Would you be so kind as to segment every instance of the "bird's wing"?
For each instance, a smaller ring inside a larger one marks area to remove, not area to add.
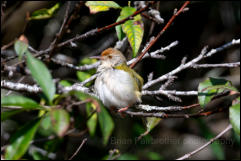
[[[143,90],[142,89],[143,84],[144,82],[143,78],[132,69],[127,66],[128,65],[122,64],[117,66],[116,65],[115,69],[122,70],[123,70],[131,74],[134,79],[134,82],[135,80],[139,91]]]

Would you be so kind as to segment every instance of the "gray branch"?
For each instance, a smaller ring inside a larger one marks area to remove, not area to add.
[[[82,86],[82,84],[80,83],[75,83],[74,85],[70,86],[64,87],[62,90],[63,93],[67,93],[71,91],[77,91],[82,92],[91,96],[99,98],[97,96],[97,95],[92,92],[91,91],[89,88]]]
[[[163,47],[160,49],[150,53],[146,53],[145,56],[144,55],[142,59],[149,58],[164,59],[165,57],[166,56],[162,55],[159,54],[169,50],[177,45],[178,45],[179,42],[177,41],[175,41],[173,42],[167,46],[165,47]],[[129,61],[126,63],[129,65],[136,61],[137,58],[134,58]],[[143,51],[145,49],[144,47]]]
[[[99,61],[93,64],[80,66],[76,66],[72,64],[57,60],[58,59],[51,58],[51,61],[64,67],[67,67],[75,70],[80,71],[88,70],[96,68],[100,65],[100,63]],[[166,56],[162,55],[159,54],[169,50],[174,47],[178,44],[178,41],[175,41],[173,42],[167,46],[155,51],[150,53],[149,55],[148,53],[141,59],[149,58],[164,59],[165,57]],[[120,48],[120,46],[122,46],[125,40],[124,38],[123,41],[118,41],[116,44],[116,48]],[[132,64],[137,58],[133,58],[127,62],[128,65]]]
[[[154,106],[139,104],[141,105],[134,106],[138,109],[148,111],[159,111],[163,112],[172,111],[179,111],[189,109],[188,107],[184,106],[170,106],[164,107]]]
[[[31,85],[20,83],[16,83],[4,80],[1,80],[1,88],[4,88],[16,91],[25,91],[31,93],[37,93],[42,92],[42,90],[39,86],[35,85]]]
[[[166,74],[158,78],[148,82],[143,86],[143,89],[146,89],[154,85],[155,84],[167,79],[171,76],[172,76],[178,73],[183,70],[188,68],[192,68],[196,63],[203,59],[211,56],[221,51],[222,51],[227,48],[237,44],[240,44],[240,39],[236,40],[233,40],[230,42],[218,48],[214,49],[210,50],[212,51],[207,52],[207,47],[204,47],[199,55],[199,56],[188,62],[184,64],[182,62],[177,68]]]
[[[187,154],[186,154],[183,156],[175,160],[184,160],[189,158],[195,154],[199,152],[205,148],[209,145],[213,143],[214,141],[218,139],[228,131],[232,129],[232,125],[230,123],[224,130],[215,137],[211,139],[205,144],[197,149]]]
[[[64,67],[66,67],[79,71],[81,71],[93,69],[98,67],[100,63],[99,61],[93,64],[88,65],[76,66],[72,64],[61,61],[53,58],[51,58],[51,61]]]
[[[222,67],[227,68],[241,67],[240,66],[240,62],[233,62],[235,63],[230,63],[216,64],[196,64],[191,67],[195,68],[224,68]]]
[[[159,89],[161,90],[151,91],[146,90],[142,91],[142,95],[153,95],[164,94],[164,95],[168,94],[180,96],[193,96],[198,95],[198,92],[196,91],[184,91],[168,90],[163,90]]]

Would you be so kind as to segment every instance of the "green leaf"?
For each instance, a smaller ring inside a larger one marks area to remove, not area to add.
[[[96,73],[96,69],[90,69],[92,70],[84,71],[77,71],[77,76],[78,78],[81,82],[87,79],[92,76],[92,75]],[[95,59],[85,58],[80,61],[80,65],[87,65],[92,64],[97,62],[97,60]],[[88,86],[87,87],[91,85],[92,81],[90,82],[89,82],[84,86]]]
[[[40,125],[38,129],[38,133],[42,135],[47,137],[48,136],[53,135],[51,134],[55,134],[52,124],[51,119],[50,112],[49,112],[48,113],[47,112],[41,120],[41,121]]]
[[[80,100],[84,100],[90,97],[90,96],[84,93],[77,91],[73,91],[74,95]]]
[[[122,25],[123,32],[127,35],[128,40],[132,48],[133,52],[133,57],[136,57],[137,54],[141,44],[144,32],[143,22],[140,15],[138,15],[134,17],[134,20],[129,20],[127,21],[123,24]],[[121,19],[123,19],[133,14],[136,10],[135,8],[129,7],[124,7],[122,10],[120,15]]]
[[[200,105],[203,107],[211,101],[213,97],[219,93],[223,92],[226,89],[230,90],[237,91],[232,85],[231,82],[223,79],[210,78],[206,80],[205,81],[200,83],[198,89],[198,97]]]
[[[30,70],[33,77],[36,81],[43,91],[43,92],[47,98],[51,104],[54,97],[55,93],[56,90],[55,85],[52,79],[52,77],[49,71],[45,65],[39,60],[33,57],[31,53],[27,52],[27,66]]]
[[[33,160],[46,160],[50,159],[44,156],[43,155],[43,154],[39,152],[39,151],[34,148],[31,148],[30,146],[29,155],[31,155],[33,158]]]
[[[158,123],[162,120],[159,118],[151,117],[147,117],[146,120],[146,127],[147,131],[149,131],[150,132],[157,124],[158,126]]]
[[[213,152],[219,161],[220,160],[224,160],[225,159],[225,155],[224,148],[221,144],[220,145],[218,141],[214,141],[210,146],[211,146]],[[208,140],[212,139],[212,138],[216,136],[212,135],[212,137],[209,137]]]
[[[51,18],[57,9],[59,9],[60,5],[59,3],[56,3],[54,6],[49,9],[44,9],[46,8],[38,10],[33,12],[29,18],[29,20],[38,19],[44,19]]]
[[[124,19],[133,14],[136,10],[135,8],[131,7],[123,7],[121,11],[120,16],[117,18],[120,18],[120,20]],[[134,18],[134,21],[141,21],[142,20],[140,15],[136,15]]]
[[[125,33],[123,32],[122,27],[121,25],[118,25],[115,27],[118,39],[121,40],[125,37]],[[119,16],[116,21],[117,22],[123,19],[121,16]]]
[[[24,42],[19,40],[18,40],[14,43],[14,47],[15,51],[19,57],[20,61],[21,60],[23,55],[27,50],[28,46],[29,45]]]
[[[81,65],[92,64],[97,62],[97,60],[95,59],[89,58],[85,58],[81,60],[80,63]]]
[[[23,110],[10,110],[6,111],[1,111],[1,121],[4,121],[13,116],[19,113],[25,111]]]
[[[132,154],[126,153],[127,154],[123,154],[116,160],[138,160],[138,157],[137,156]]]
[[[164,160],[164,159],[160,154],[156,152],[150,152],[152,151],[149,152],[146,154],[149,159],[152,160]]]
[[[90,76],[92,75],[87,72],[77,71],[77,76],[78,78],[81,82],[89,78],[90,77],[92,77]],[[90,82],[89,82],[85,85],[88,86],[92,83]]]
[[[111,117],[106,109],[101,105],[101,107],[100,105],[101,110],[98,114],[98,119],[102,133],[103,139],[103,144],[106,145],[107,145],[110,135],[111,135],[114,128],[114,123]]]
[[[7,147],[5,155],[5,159],[8,160],[15,160],[19,159],[24,155],[28,148],[31,142],[34,137],[36,131],[39,125],[40,121],[40,119],[38,119],[33,121],[32,121],[23,126],[20,130],[15,133],[10,140],[10,145]]]
[[[240,101],[240,97],[238,98],[239,102],[239,103],[235,104],[234,105],[230,107],[229,111],[229,115],[230,121],[235,132],[239,135],[240,135]]]
[[[73,85],[68,81],[66,80],[62,80],[58,83],[61,85],[65,87]]]
[[[68,130],[70,122],[70,118],[69,113],[62,109],[55,109],[50,112],[52,126],[55,132],[59,137],[63,137],[66,131]]]
[[[96,112],[88,119],[87,124],[87,125],[90,135],[90,136],[94,136],[96,130],[97,120],[97,114]],[[86,106],[87,117],[89,117],[92,113],[92,112],[96,110],[96,108],[94,104],[92,103],[87,103]]]
[[[116,9],[121,8],[118,4],[113,1],[88,1],[84,4],[88,7],[89,7],[90,11],[90,13],[94,14],[98,12],[104,11],[108,11],[110,8],[114,8]]]
[[[45,109],[42,107],[37,103],[33,100],[29,98],[22,96],[16,95],[12,95],[10,96],[2,97],[1,100],[1,104],[2,108],[4,106],[10,106],[19,107],[19,109],[24,109],[28,110],[33,109]]]

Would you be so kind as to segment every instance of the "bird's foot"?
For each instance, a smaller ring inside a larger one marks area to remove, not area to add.
[[[121,113],[122,113],[127,110],[128,110],[129,106],[122,108],[117,111]]]
[[[124,113],[127,109],[128,111],[129,106],[122,108],[117,111],[120,113],[120,114],[123,119],[125,117]]]

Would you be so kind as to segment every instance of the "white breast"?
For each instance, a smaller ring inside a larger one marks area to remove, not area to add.
[[[97,93],[100,99],[106,107],[111,107],[111,106],[119,108],[123,108],[127,106],[130,106],[137,102],[138,99],[135,93],[134,85],[132,81],[133,81],[131,76],[127,72],[120,70],[114,69],[110,69],[100,73],[100,74],[97,78],[94,86]]]

